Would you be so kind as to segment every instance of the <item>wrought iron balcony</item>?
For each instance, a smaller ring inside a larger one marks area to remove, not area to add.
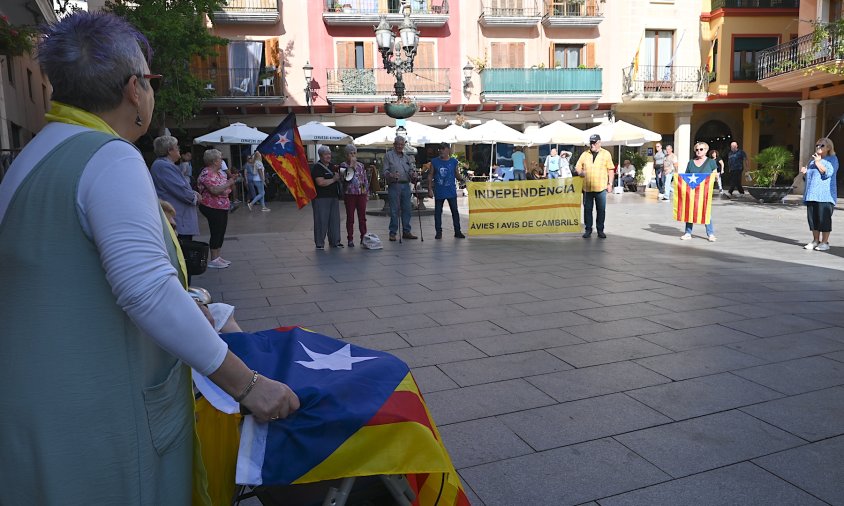
[[[323,19],[326,25],[347,25],[370,26],[375,25],[379,22],[381,15],[386,16],[388,21],[394,24],[400,23],[403,19],[403,14],[401,10],[402,0],[387,0],[386,2],[377,0],[326,0],[323,7]],[[417,26],[443,26],[448,21],[449,7],[449,0],[410,0],[411,18]]]
[[[756,73],[756,78],[760,81],[799,70],[806,70],[813,66],[844,59],[844,36],[834,23],[829,25],[819,25],[815,33],[805,35],[790,41],[759,52]]]
[[[725,8],[765,8],[799,9],[799,0],[712,0],[711,5],[711,10],[715,10]]]
[[[244,102],[249,103],[284,99],[281,74],[277,71],[271,73],[261,72],[256,68],[225,68],[203,67],[191,69],[191,74],[199,80],[206,82],[206,90],[210,95],[205,102]]]
[[[528,96],[532,98],[546,98],[552,100],[559,98],[573,97],[584,98],[599,98],[602,93],[602,69],[570,68],[554,68],[550,69],[538,68],[517,69],[511,68],[486,68],[480,74],[482,86],[482,97],[486,100],[506,101],[524,99]]]
[[[274,24],[278,22],[280,18],[280,13],[278,3],[279,0],[227,0],[226,5],[221,8],[221,10],[214,12],[214,22],[224,24],[242,23],[259,24]]]
[[[546,0],[542,24],[547,27],[590,26],[597,26],[603,19],[603,14],[600,3],[596,0],[576,1],[578,0]]]
[[[525,0],[521,3],[521,7],[510,7],[508,2],[501,0],[486,0],[482,5],[482,12],[478,22],[484,26],[506,26],[513,27],[534,25],[542,18],[542,13],[535,1]]]
[[[663,100],[672,100],[705,99],[710,78],[710,74],[705,68],[688,66],[640,66],[637,70],[632,66],[623,69],[623,87],[622,94],[632,98],[637,98]]]
[[[333,102],[380,102],[394,93],[395,78],[382,68],[339,68],[328,70],[326,92],[329,99]],[[406,95],[419,98],[423,96],[425,101],[447,101],[450,96],[450,84],[448,74],[449,69],[435,68],[414,68],[413,72],[403,74],[403,80],[406,87]]]

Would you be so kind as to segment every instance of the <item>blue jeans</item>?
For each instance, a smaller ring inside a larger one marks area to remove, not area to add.
[[[560,171],[548,171],[548,179],[555,179],[559,178]]]
[[[457,198],[455,197],[444,199],[435,199],[435,230],[438,234],[442,232],[442,214],[445,200],[447,201],[452,215],[453,225],[455,234],[461,231],[460,220],[457,203]]]
[[[710,217],[710,222],[709,224],[705,224],[705,228],[707,236],[710,236],[714,235],[714,231],[712,221]],[[685,228],[685,233],[691,235],[693,227],[693,224],[687,222]]]
[[[598,232],[603,232],[604,228],[606,205],[606,189],[599,192],[583,192],[583,202],[584,218],[585,232],[591,232],[593,224],[593,216],[592,214],[593,204],[597,211],[597,220],[596,227]]]
[[[389,233],[392,237],[397,234],[399,225],[399,210],[401,210],[401,215],[402,233],[411,233],[411,191],[409,183],[393,183],[388,186],[388,193],[390,205],[390,214]]]
[[[666,199],[671,200],[671,196],[673,188],[673,181],[674,173],[664,175],[664,195]]]
[[[526,180],[526,171],[522,169],[515,169],[513,170],[514,180]]]
[[[262,181],[258,180],[251,180],[249,186],[252,191],[249,193],[254,193],[254,197],[249,204],[253,205],[260,200],[262,207],[265,207],[265,194],[264,185]]]

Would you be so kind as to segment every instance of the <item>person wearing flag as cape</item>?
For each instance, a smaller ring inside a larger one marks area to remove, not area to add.
[[[715,242],[716,238],[711,220],[711,199],[714,180],[717,175],[718,168],[714,160],[706,156],[709,149],[708,143],[699,142],[694,145],[694,158],[688,161],[685,174],[678,174],[675,183],[675,220],[686,221],[684,234],[679,239],[684,240],[690,240],[692,236],[693,223],[704,223],[709,242]]]

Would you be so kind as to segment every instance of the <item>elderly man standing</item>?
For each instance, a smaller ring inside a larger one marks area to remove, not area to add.
[[[158,158],[152,163],[150,171],[157,194],[159,199],[169,202],[175,210],[176,232],[180,239],[190,241],[194,235],[199,235],[197,208],[199,196],[191,187],[189,181],[185,179],[181,170],[176,164],[181,158],[177,139],[171,136],[160,136],[155,139],[153,143],[154,152]]]
[[[607,192],[611,190],[614,170],[614,166],[611,155],[607,150],[601,148],[601,137],[595,133],[589,138],[590,150],[582,153],[576,165],[576,175],[583,177],[583,200],[585,229],[582,237],[587,238],[591,237],[593,222],[593,217],[592,213],[593,203],[597,210],[597,221],[596,225],[598,238],[606,238],[604,231]]]
[[[403,137],[397,136],[394,141],[394,149],[385,154],[384,167],[385,177],[388,184],[388,190],[391,212],[389,227],[389,241],[396,241],[399,222],[399,209],[401,211],[402,239],[418,239],[411,232],[411,184],[417,177],[413,159],[404,152],[406,142]]]

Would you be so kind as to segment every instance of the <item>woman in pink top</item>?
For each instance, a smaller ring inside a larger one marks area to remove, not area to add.
[[[230,179],[221,171],[222,163],[222,153],[215,149],[206,150],[203,158],[206,166],[201,172],[197,180],[198,189],[200,194],[199,209],[208,221],[210,233],[210,260],[206,266],[219,269],[228,267],[232,263],[220,257],[220,251],[224,240],[230,203],[229,195],[232,191],[232,187],[236,182],[235,178]]]

